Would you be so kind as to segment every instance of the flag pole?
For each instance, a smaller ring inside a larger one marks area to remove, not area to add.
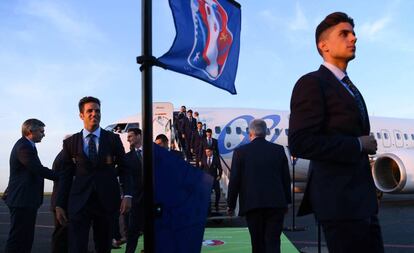
[[[152,142],[153,136],[152,113],[152,64],[148,64],[147,59],[152,58],[152,0],[142,0],[142,5],[141,9],[142,15],[141,28],[142,50],[142,56],[144,60],[143,64],[141,67],[142,73],[141,77],[142,87],[142,111],[143,145],[144,191],[145,220],[144,227],[144,248],[146,253],[155,253],[155,236],[154,221],[155,217],[154,210],[153,174],[153,153]]]

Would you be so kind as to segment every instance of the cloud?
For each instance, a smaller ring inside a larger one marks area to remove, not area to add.
[[[289,29],[294,31],[307,30],[309,29],[309,23],[306,17],[300,4],[298,2],[296,5],[295,15],[295,19],[289,22]]]
[[[385,29],[387,28],[388,24],[392,22],[392,18],[390,16],[386,16],[372,22],[367,22],[361,25],[360,32],[360,36],[366,37],[370,39],[375,39],[383,34]]]
[[[87,18],[77,13],[67,5],[59,1],[36,0],[34,1],[29,1],[22,9],[22,13],[39,19],[46,22],[49,25],[53,27],[62,35],[67,39],[80,46],[90,40],[104,40],[105,38],[104,34],[91,22],[87,20]]]

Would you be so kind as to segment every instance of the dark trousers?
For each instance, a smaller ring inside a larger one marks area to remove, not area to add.
[[[129,215],[129,219],[127,237],[127,241],[125,253],[134,253],[136,249],[138,242],[139,237],[143,234],[144,226],[144,211],[143,204],[136,201],[133,201],[131,211],[130,209]]]
[[[280,238],[283,227],[284,214],[286,209],[284,208],[261,208],[252,210],[246,213],[246,219],[249,231],[251,238],[252,249],[252,253],[280,253]]]
[[[30,207],[9,207],[10,213],[10,217],[11,221],[9,235],[7,240],[5,249],[5,253],[29,253],[31,252],[34,236],[35,227],[37,212],[38,208]]]
[[[111,251],[112,233],[114,217],[115,213],[107,213],[98,199],[93,193],[84,208],[77,213],[73,214],[69,214],[69,253],[88,253],[88,243],[90,227],[92,224],[93,230],[93,235],[96,253],[110,253]]]
[[[219,204],[221,193],[220,188],[220,184],[218,180],[214,179],[213,186],[213,187],[215,194],[215,206],[217,210]]]
[[[67,225],[63,226],[57,221],[55,212],[53,212],[54,218],[54,223],[55,225],[53,233],[52,232],[51,251],[53,253],[67,253],[68,251],[68,227]]]
[[[324,232],[329,252],[332,253],[383,253],[384,251],[381,229],[379,223],[377,216],[373,216],[369,218],[358,220],[334,221],[320,221]]]

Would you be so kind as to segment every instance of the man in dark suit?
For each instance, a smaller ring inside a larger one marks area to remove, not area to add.
[[[197,123],[195,117],[194,119],[192,115],[192,111],[191,109],[187,111],[187,117],[183,119],[183,130],[184,128],[183,138],[185,138],[185,143],[186,143],[185,147],[186,159],[189,161],[193,160],[192,159],[191,146],[193,134],[196,131],[197,127]]]
[[[27,119],[22,126],[22,136],[16,143],[11,151],[10,160],[10,173],[7,191],[7,196],[5,201],[10,211],[10,216],[11,222],[9,234],[6,244],[5,253],[30,253],[32,247],[34,235],[37,211],[43,201],[44,179],[56,180],[57,176],[53,171],[43,166],[40,162],[35,144],[40,142],[45,135],[44,130],[45,124],[39,120],[35,119]]]
[[[230,179],[228,187],[228,215],[233,216],[236,205],[238,195],[239,197],[239,216],[245,215],[251,238],[252,248],[252,253],[271,253],[280,252],[280,237],[283,226],[283,221],[288,205],[291,201],[290,177],[287,158],[282,146],[268,142],[265,138],[267,127],[265,121],[260,119],[254,119],[249,126],[249,135],[251,142],[234,150],[231,169]]]
[[[201,161],[202,155],[201,155],[203,151],[201,145],[203,141],[203,140],[206,136],[205,130],[202,129],[203,126],[201,122],[198,122],[196,131],[193,132],[191,147],[191,152],[195,154],[196,158],[196,167],[199,167]]]
[[[180,110],[174,119],[174,127],[176,131],[176,139],[178,142],[178,147],[181,151],[184,149],[185,145],[185,139],[183,138],[184,128],[184,121],[186,117],[186,108],[184,105],[180,107]]]
[[[324,61],[318,70],[305,75],[299,79],[294,88],[291,100],[291,110],[289,132],[289,148],[293,156],[311,160],[307,186],[301,206],[299,210],[299,215],[314,213],[317,220],[321,223],[330,252],[384,252],[380,227],[377,216],[378,208],[376,197],[376,190],[371,172],[368,155],[376,153],[377,143],[373,136],[369,136],[370,127],[367,109],[360,93],[349,79],[346,70],[348,64],[355,56],[355,46],[356,40],[353,20],[345,13],[337,12],[329,15],[319,24],[316,30],[316,40],[317,48]]]
[[[128,228],[127,233],[127,243],[125,253],[134,253],[136,249],[139,237],[143,234],[144,228],[144,214],[143,191],[143,179],[142,156],[142,133],[141,129],[135,128],[129,128],[128,131],[127,139],[130,144],[130,151],[126,155],[126,161],[128,165],[131,170],[132,184],[132,191],[133,197],[132,202],[132,206],[131,210],[129,214]]]
[[[208,146],[218,158],[220,154],[218,147],[218,143],[217,139],[213,138],[212,135],[212,130],[209,128],[208,128],[205,133],[207,135],[203,139],[201,143],[200,152],[201,157],[203,157],[204,159],[205,154],[205,150]]]
[[[223,171],[221,165],[221,163],[219,157],[215,155],[211,147],[206,147],[205,150],[205,155],[201,162],[201,168],[210,175],[214,178],[213,184],[213,188],[215,193],[215,207],[217,213],[218,211],[221,191],[220,190],[220,180],[222,176]]]
[[[67,223],[66,210],[68,211],[69,225],[69,253],[87,253],[90,226],[93,225],[95,248],[97,253],[109,253],[111,249],[113,219],[116,211],[120,210],[121,214],[126,213],[131,206],[131,192],[130,171],[125,162],[125,153],[119,135],[113,133],[100,128],[99,126],[101,115],[99,99],[92,97],[84,97],[79,102],[80,117],[84,123],[84,127],[82,131],[73,135],[63,142],[63,159],[64,167],[60,180],[56,208],[56,216],[61,224]],[[124,198],[120,201],[120,188],[117,176],[124,182],[123,187]]]
[[[160,134],[156,136],[155,140],[155,144],[156,144],[168,150],[173,154],[178,157],[183,158],[183,153],[179,151],[173,149],[169,149],[168,143],[169,141],[166,135],[162,134]]]

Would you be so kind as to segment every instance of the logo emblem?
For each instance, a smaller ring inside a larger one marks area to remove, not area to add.
[[[192,51],[188,58],[188,63],[193,67],[205,73],[209,79],[214,80],[218,79],[221,75],[228,57],[229,51],[233,41],[233,36],[231,32],[228,28],[228,16],[225,9],[220,4],[217,0],[191,0],[191,7],[194,25],[194,43]]]
[[[218,240],[203,240],[203,241],[202,245],[205,246],[209,247],[212,246],[219,246],[224,244],[224,241]]]

